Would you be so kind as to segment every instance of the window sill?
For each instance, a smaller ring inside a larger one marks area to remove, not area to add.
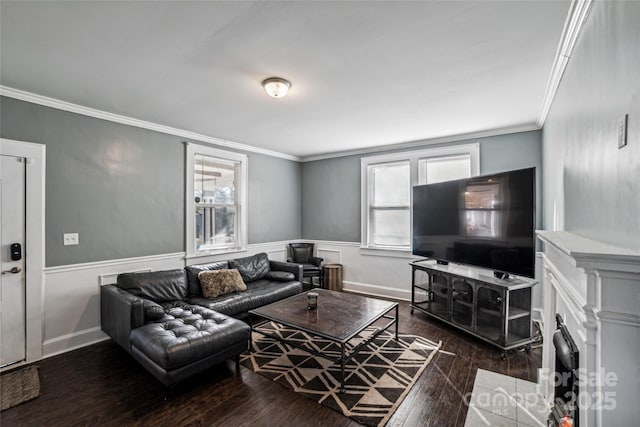
[[[360,251],[361,255],[370,256],[391,257],[398,258],[411,259],[420,258],[413,255],[411,249],[399,249],[380,247],[369,247],[361,246]]]
[[[246,252],[246,248],[226,248],[224,249],[213,250],[208,250],[200,251],[188,254],[185,257],[185,259],[191,259],[207,257],[222,255],[229,254],[233,254],[237,253]]]

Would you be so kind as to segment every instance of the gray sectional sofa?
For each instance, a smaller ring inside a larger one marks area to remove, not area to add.
[[[268,260],[267,254],[262,253],[254,256],[200,265],[192,265],[184,269],[139,273],[125,273],[118,276],[116,285],[101,286],[101,320],[102,330],[131,355],[165,386],[170,386],[227,359],[235,358],[237,364],[239,355],[248,349],[250,337],[250,327],[241,319],[246,318],[250,310],[302,292],[302,281],[303,269],[302,265]],[[222,269],[237,269],[247,287],[246,291],[233,293],[210,298],[204,298],[198,275],[201,271],[221,270]]]

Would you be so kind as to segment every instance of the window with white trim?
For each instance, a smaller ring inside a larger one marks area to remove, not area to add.
[[[474,144],[462,145],[366,157],[361,158],[362,213],[361,248],[405,251],[411,250],[411,194],[413,186],[469,177],[479,175],[479,144]]]
[[[187,200],[186,204],[187,256],[200,256],[239,251],[246,249],[247,239],[246,201],[247,197],[247,156],[240,154],[194,144],[187,144],[186,188]]]
[[[368,206],[369,234],[369,245],[377,247],[405,247],[409,245],[410,218],[410,162],[405,160],[370,165],[367,167],[369,200]]]

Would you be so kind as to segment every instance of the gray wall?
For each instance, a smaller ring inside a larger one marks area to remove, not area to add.
[[[249,215],[248,219],[249,235],[249,243],[260,243],[298,239],[301,235],[301,208],[302,192],[301,166],[299,162],[253,153],[249,153],[249,198],[248,203]]]
[[[532,167],[536,167],[536,219],[537,229],[542,229],[543,223],[543,190],[542,131],[525,132],[484,138],[480,140],[480,166],[481,174],[486,174]]]
[[[54,266],[184,251],[184,212],[185,148],[180,137],[124,125],[33,104],[1,96],[0,103],[1,136],[5,138],[47,144],[46,185],[46,266]],[[301,171],[298,162],[249,153],[249,230],[248,239],[250,244],[299,238],[301,233],[300,192]],[[62,246],[63,233],[79,232],[79,246]]]
[[[302,163],[302,239],[309,239],[354,242],[360,242],[360,209],[361,205],[360,192],[360,156],[348,156]]]
[[[302,165],[302,239],[311,239],[337,241],[360,242],[361,222],[360,210],[361,198],[360,155],[306,162]],[[480,173],[484,174],[530,167],[537,167],[537,190],[538,198],[537,209],[538,227],[542,224],[541,196],[542,155],[541,131],[530,131],[449,143],[445,145],[480,143]],[[442,146],[442,144],[410,148],[403,151],[409,151]],[[402,150],[392,150],[385,153],[397,152]]]
[[[640,2],[594,2],[590,15],[572,55],[543,130],[544,178],[544,229],[561,229],[619,246],[640,250]],[[617,146],[617,123],[625,113],[629,113],[628,145],[620,150]]]

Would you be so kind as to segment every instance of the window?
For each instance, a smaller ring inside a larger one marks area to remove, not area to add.
[[[373,246],[404,247],[409,245],[410,215],[410,164],[408,160],[370,165],[368,169],[369,190],[371,194],[369,195],[370,243]]]
[[[479,175],[479,144],[464,145],[367,157],[361,158],[362,196],[362,248],[407,251],[411,249],[411,188],[416,185],[427,184]]]
[[[471,176],[471,158],[470,154],[464,154],[460,155],[454,155],[426,158],[422,158],[418,160],[419,172],[419,185],[436,183],[469,177]]]
[[[186,207],[187,237],[187,256],[209,255],[246,249],[246,214],[247,156],[194,144],[187,144],[187,151]]]

